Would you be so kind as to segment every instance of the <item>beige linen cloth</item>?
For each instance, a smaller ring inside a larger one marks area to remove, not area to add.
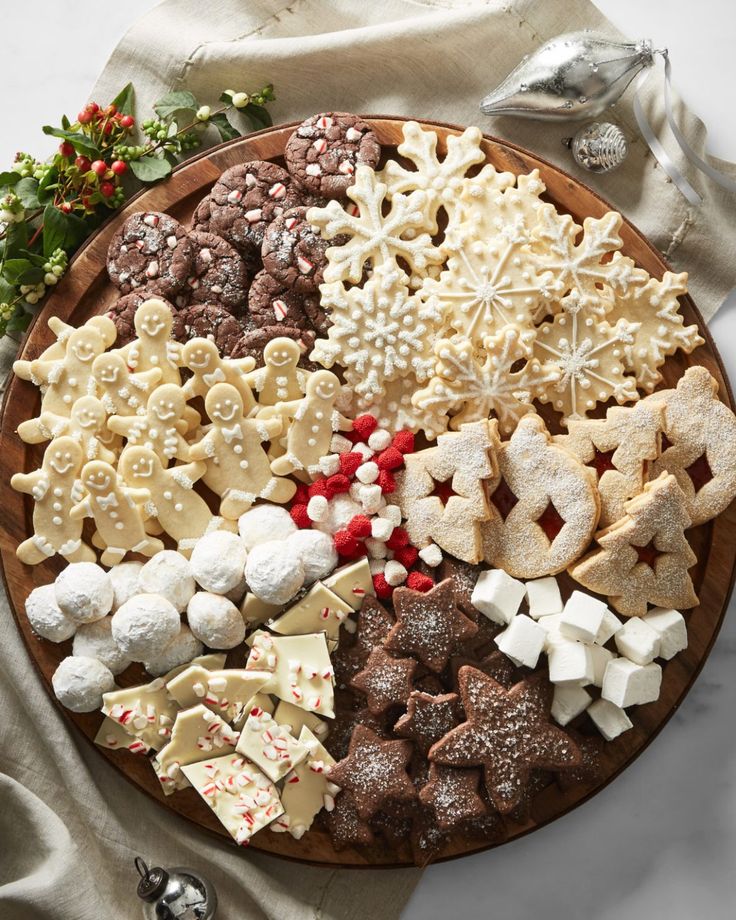
[[[272,109],[275,122],[298,119],[324,109],[408,115],[474,125],[528,147],[575,173],[576,169],[559,139],[570,132],[561,126],[510,119],[488,120],[478,113],[478,100],[527,53],[560,32],[588,27],[615,36],[616,32],[588,0],[423,0],[167,0],[138,22],[120,43],[91,95],[106,100],[130,79],[135,83],[140,116],[146,117],[154,100],[172,88],[189,88],[203,101],[214,101],[223,88],[255,89],[272,79],[279,97]],[[160,865],[191,864],[210,875],[220,895],[219,919],[397,918],[421,875],[413,870],[365,872],[320,870],[291,864],[214,842],[194,827],[155,806],[118,776],[70,729],[47,698],[19,638],[4,597],[0,617],[0,913],[1,920],[126,920],[139,917],[132,860],[137,853]],[[691,288],[706,317],[712,316],[734,283],[733,219],[735,200],[674,158],[706,199],[701,209],[690,208],[660,169],[635,130],[628,94],[611,115],[631,138],[631,154],[622,169],[606,177],[579,174],[644,230],[677,269],[691,272]],[[706,134],[702,124],[678,103],[678,114],[690,143],[702,154]],[[662,127],[659,80],[647,83],[645,106],[655,125]],[[6,370],[13,355],[5,342],[1,366]],[[714,163],[734,175],[731,164]]]

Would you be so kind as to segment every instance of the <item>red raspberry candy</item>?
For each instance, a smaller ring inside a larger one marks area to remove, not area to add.
[[[373,576],[373,585],[376,596],[380,599],[389,599],[392,595],[394,589],[386,580],[383,574],[380,573]]]
[[[338,494],[348,492],[350,488],[350,480],[343,474],[334,474],[328,478],[325,482],[327,493],[327,497],[331,498]]]
[[[385,544],[387,548],[395,551],[407,546],[409,542],[409,536],[406,530],[402,527],[395,527],[390,537]]]
[[[297,488],[293,500],[293,504],[307,504],[310,497],[307,484],[301,483],[296,486]]]
[[[327,486],[327,480],[321,479],[312,483],[308,488],[308,495],[310,498],[316,496],[322,496],[329,499],[331,496]]]
[[[380,453],[375,459],[380,470],[392,470],[400,468],[404,465],[404,458],[402,453],[395,447],[391,446]]]
[[[377,427],[378,423],[376,418],[369,414],[364,414],[353,420],[353,432],[359,435],[358,440],[367,442],[370,435]]]
[[[399,548],[394,551],[394,559],[404,566],[405,568],[410,569],[416,562],[418,558],[418,549],[410,544]]]
[[[354,476],[357,469],[364,461],[361,454],[356,452],[350,452],[340,455],[340,467],[342,474],[343,474],[351,478]]]
[[[429,576],[417,571],[414,571],[409,574],[405,583],[407,587],[415,591],[425,593],[435,586],[433,579]]]
[[[355,515],[347,525],[348,531],[357,538],[365,538],[371,536],[372,528],[371,521],[366,515]]]
[[[377,483],[384,494],[388,494],[393,493],[396,489],[396,482],[392,473],[387,470],[380,470]]]
[[[403,454],[414,452],[414,446],[415,436],[410,430],[404,430],[397,433],[393,438],[391,446]]]
[[[346,530],[339,530],[333,536],[335,547],[339,555],[344,557],[353,558],[360,554],[362,546],[353,534]]]
[[[289,513],[298,528],[303,529],[308,529],[312,527],[312,522],[308,515],[306,503],[297,503],[292,506]]]

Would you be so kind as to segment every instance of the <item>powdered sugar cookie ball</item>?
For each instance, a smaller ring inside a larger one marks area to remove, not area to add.
[[[338,494],[329,503],[325,517],[320,521],[314,524],[314,529],[330,534],[346,528],[348,523],[357,515],[364,514],[362,506],[346,494]]]
[[[264,602],[277,605],[285,604],[297,593],[304,583],[305,576],[304,567],[300,554],[294,546],[290,546],[288,541],[269,541],[255,546],[248,555],[245,571],[245,577],[251,592]]]
[[[192,659],[202,654],[204,649],[202,642],[193,635],[189,626],[182,624],[180,633],[157,655],[146,659],[143,663],[147,672],[155,677],[163,675],[175,668],[188,664]]]
[[[114,593],[113,610],[117,610],[120,606],[140,591],[138,584],[139,574],[143,567],[142,562],[129,561],[120,563],[112,568],[109,573]]]
[[[52,677],[52,686],[56,697],[64,707],[74,712],[89,712],[99,709],[102,704],[102,695],[113,690],[115,686],[114,676],[108,668],[95,658],[83,656],[71,656],[63,659]]]
[[[56,643],[62,642],[74,635],[78,625],[66,617],[57,604],[54,583],[35,588],[27,598],[25,606],[26,614],[33,630],[41,637]]]
[[[199,592],[190,600],[187,610],[187,618],[193,635],[210,648],[221,649],[230,649],[240,644],[245,639],[245,623],[237,607],[225,597],[207,592]]]
[[[237,605],[241,602],[247,589],[247,585],[244,574],[238,585],[234,588],[222,595]]]
[[[132,598],[122,605],[112,618],[112,636],[123,653],[135,661],[141,661],[159,654],[179,634],[181,627],[180,615],[174,606],[163,597],[151,594],[141,594]]]
[[[224,594],[238,586],[243,576],[247,555],[246,547],[238,535],[224,531],[215,531],[204,536],[197,542],[190,559],[191,571],[196,581],[204,590],[217,594]]]
[[[138,580],[139,590],[143,593],[155,594],[165,598],[181,613],[185,610],[196,589],[196,585],[189,561],[181,554],[172,550],[165,550],[158,553],[146,562],[141,569]]]
[[[295,531],[287,540],[287,545],[295,549],[301,558],[305,573],[304,584],[308,585],[332,572],[338,562],[338,556],[332,537],[328,534],[317,530],[304,529]]]
[[[73,656],[95,658],[107,667],[113,675],[118,675],[131,664],[131,660],[120,649],[112,636],[111,617],[106,617],[97,621],[80,625],[74,637],[72,651]]]
[[[257,545],[268,541],[285,540],[298,529],[287,510],[281,506],[265,503],[253,507],[239,517],[238,524],[240,535],[248,551]]]
[[[98,565],[90,562],[70,563],[58,576],[55,583],[55,594],[57,604],[66,617],[78,624],[92,622],[106,616],[112,609],[114,594],[109,574]]]

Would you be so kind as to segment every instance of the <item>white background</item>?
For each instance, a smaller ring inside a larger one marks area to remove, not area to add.
[[[652,748],[612,786],[556,825],[490,853],[429,869],[414,895],[405,916],[414,920],[448,917],[522,920],[539,914],[549,920],[617,920],[646,917],[656,920],[719,920],[731,915],[736,894],[732,861],[736,846],[736,746],[732,722],[736,706],[736,629],[732,616],[692,694]],[[62,112],[74,117],[118,39],[135,19],[154,5],[153,0],[120,0],[100,5],[60,0],[30,0],[3,4],[2,128],[0,132],[0,170],[8,167],[17,148],[43,156],[54,146],[40,131],[41,124],[57,123]],[[597,0],[597,4],[616,26],[632,38],[650,37],[656,47],[669,47],[678,91],[710,129],[710,151],[729,160],[736,160],[736,119],[733,114],[733,88],[736,84],[735,8],[732,0]],[[711,325],[732,378],[736,382],[736,298],[731,298]]]

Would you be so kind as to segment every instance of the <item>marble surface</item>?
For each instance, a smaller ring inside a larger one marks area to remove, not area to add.
[[[491,852],[427,869],[405,912],[406,920],[452,917],[520,920],[539,915],[551,920],[598,920],[723,918],[732,914],[736,891],[733,854],[736,850],[736,734],[733,730],[733,714],[736,710],[736,613],[733,602],[722,633],[692,693],[649,750],[612,785],[580,809],[535,834]],[[119,37],[138,16],[154,5],[152,0],[132,0],[107,6],[101,16],[69,0],[38,0],[25,4],[11,4],[3,14],[5,40],[3,50],[3,91],[4,126],[0,136],[0,163],[8,163],[17,148],[42,154],[50,145],[37,126],[56,121],[63,110],[73,115]],[[639,0],[597,0],[597,4],[616,25],[633,37],[650,36],[657,46],[668,45],[673,59],[677,86],[689,106],[709,124],[712,151],[729,159],[736,159],[736,120],[732,116],[731,87],[736,81],[736,59],[731,52],[736,18],[732,0],[699,0],[696,13],[688,0],[660,0],[643,5]],[[736,382],[736,297],[732,296],[710,324],[732,380]]]

